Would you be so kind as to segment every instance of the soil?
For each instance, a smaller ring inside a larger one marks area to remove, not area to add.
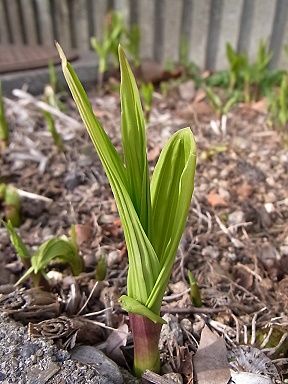
[[[195,326],[203,320],[224,337],[228,348],[238,343],[252,345],[267,352],[283,375],[287,378],[288,284],[288,153],[284,133],[270,124],[264,104],[237,105],[228,115],[226,131],[211,125],[211,119],[218,120],[199,89],[188,97],[176,85],[164,96],[155,91],[153,107],[148,126],[148,158],[152,170],[163,145],[174,131],[189,125],[196,136],[198,156],[195,190],[188,221],[179,249],[170,283],[163,302],[163,313],[172,313],[192,326],[192,333],[199,340],[200,330]],[[72,318],[103,311],[89,318],[114,329],[128,322],[126,314],[118,307],[117,298],[126,291],[127,255],[121,226],[111,191],[99,160],[82,124],[68,123],[63,117],[56,120],[57,127],[64,140],[65,149],[62,153],[55,148],[38,108],[24,99],[10,99],[6,101],[7,116],[11,132],[10,145],[0,160],[1,180],[22,190],[36,194],[35,198],[22,197],[22,224],[18,230],[26,245],[34,249],[52,236],[67,235],[72,224],[76,224],[81,251],[86,271],[74,279],[66,266],[55,264],[50,267],[50,289],[60,303],[59,307],[53,307],[52,316],[66,315]],[[90,96],[94,110],[115,145],[120,151],[120,117],[119,94],[112,91],[100,96],[92,89]],[[15,255],[5,229],[0,227],[0,281],[2,294],[15,290],[11,286],[23,274],[24,268]],[[187,383],[192,371],[183,373],[183,367],[178,360],[180,350],[184,357],[195,353],[196,348],[187,335],[179,341],[168,342],[162,347],[163,372],[181,372]],[[204,306],[198,309],[191,305],[187,275],[189,269],[198,281]],[[107,259],[107,277],[96,285],[95,268],[102,255]],[[65,96],[65,113],[80,123],[80,118],[70,97]],[[43,313],[31,321],[45,320],[51,316]],[[111,331],[106,327],[100,339],[104,342]],[[32,320],[24,314],[20,319],[25,323]],[[32,283],[28,280],[22,287],[29,289]],[[89,296],[88,304],[80,311]],[[60,336],[56,343],[64,343]],[[279,344],[286,333],[286,339]],[[51,200],[43,201],[43,196]]]

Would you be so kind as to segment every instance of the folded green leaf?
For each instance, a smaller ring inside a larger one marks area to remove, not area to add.
[[[153,231],[151,241],[159,260],[161,271],[146,304],[147,307],[158,313],[160,309],[162,298],[169,280],[176,253],[185,225],[192,195],[194,187],[194,179],[196,163],[196,146],[193,135],[190,128],[185,128],[175,133],[168,142],[163,149],[154,171],[151,182],[152,220]]]
[[[64,75],[78,109],[93,143],[105,170],[108,178],[116,201],[124,232],[129,256],[128,289],[128,294],[143,304],[145,303],[153,287],[159,272],[159,262],[154,250],[142,226],[130,196],[129,191],[130,191],[127,176],[127,171],[119,155],[99,122],[94,115],[91,105],[85,92],[78,78],[71,65],[67,61],[61,48],[58,44],[57,46],[62,62],[62,67]]]
[[[124,295],[120,297],[119,301],[123,309],[129,313],[137,314],[146,317],[155,323],[164,324],[166,324],[166,321],[162,319],[159,315],[157,315],[149,309],[144,305],[140,303],[136,300],[128,296]]]
[[[67,262],[71,267],[72,271],[74,275],[78,275],[82,271],[83,267],[82,260],[69,240],[54,238],[56,239],[51,239],[42,244],[38,249],[36,253],[32,256],[31,260],[31,264],[33,268],[33,272],[36,274],[43,270],[49,265],[50,261],[57,258],[62,261]]]
[[[121,85],[120,89],[121,103],[121,120],[122,142],[125,166],[126,166],[130,197],[143,227],[149,237],[148,228],[151,230],[150,214],[151,212],[150,188],[148,164],[146,151],[147,141],[146,136],[145,121],[140,99],[139,93],[136,82],[123,50],[119,45],[119,55],[121,75]]]
[[[3,221],[3,223],[5,226],[7,231],[8,231],[10,238],[10,240],[17,254],[24,263],[28,261],[30,261],[31,255],[29,251],[23,242],[21,238],[17,233],[12,224],[10,220],[7,223]]]

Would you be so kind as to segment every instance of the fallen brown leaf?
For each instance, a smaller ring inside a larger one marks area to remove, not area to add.
[[[201,336],[199,347],[196,353],[193,357],[194,374],[196,378],[198,384],[227,384],[231,376],[229,367],[228,363],[226,346],[224,339],[216,335],[205,325],[202,331]]]
[[[213,208],[218,207],[227,207],[227,201],[219,194],[215,191],[212,191],[208,194],[207,199],[208,202]]]

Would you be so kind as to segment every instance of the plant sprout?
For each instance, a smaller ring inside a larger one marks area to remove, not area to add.
[[[6,119],[5,112],[3,97],[2,92],[2,85],[0,81],[0,152],[7,147],[9,140],[9,133],[8,124]]]
[[[143,104],[143,107],[146,119],[149,120],[150,115],[152,107],[153,100],[153,96],[154,88],[153,84],[150,82],[147,83],[143,82],[140,86],[140,93]]]
[[[99,63],[98,64],[98,84],[101,89],[103,82],[103,74],[107,71],[108,67],[108,60],[111,55],[117,58],[117,48],[121,38],[124,32],[124,24],[121,15],[115,12],[112,12],[107,15],[105,20],[103,36],[102,40],[97,39],[96,37],[91,37],[90,42],[92,47],[98,56]]]
[[[43,115],[44,119],[46,122],[48,130],[50,133],[53,139],[55,145],[58,149],[60,151],[64,151],[64,146],[61,135],[59,133],[56,128],[55,121],[53,116],[50,112],[46,111],[43,111]]]
[[[6,220],[10,220],[12,224],[16,227],[20,226],[21,222],[21,200],[16,188],[12,185],[3,183],[0,183],[0,203],[2,200],[4,207],[4,212]]]
[[[68,62],[59,44],[56,44],[62,61],[62,67],[64,75],[84,123],[104,167],[114,195],[122,224],[128,252],[129,266],[127,282],[127,294],[119,299],[124,310],[128,311],[134,342],[134,372],[139,377],[147,369],[158,372],[160,368],[160,358],[158,346],[161,326],[165,322],[160,315],[161,303],[171,274],[176,253],[185,225],[193,191],[196,160],[196,145],[190,128],[181,129],[174,134],[163,148],[151,179],[147,160],[146,135],[144,116],[135,79],[122,48],[118,47],[121,76],[120,96],[121,100],[121,125],[123,158],[116,150],[111,141],[94,114],[86,93],[72,67]]]
[[[10,236],[10,240],[19,258],[28,269],[21,278],[17,281],[16,285],[21,284],[31,276],[33,281],[34,286],[39,286],[43,277],[47,277],[45,271],[51,261],[56,259],[69,264],[74,275],[78,275],[83,269],[83,263],[81,258],[79,255],[76,240],[75,227],[71,227],[71,238],[69,239],[65,236],[58,238],[53,238],[46,241],[38,248],[36,252],[31,253],[15,230],[10,220],[4,224]]]

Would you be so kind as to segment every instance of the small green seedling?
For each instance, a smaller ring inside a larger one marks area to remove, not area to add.
[[[61,153],[62,152],[64,151],[64,146],[61,135],[59,133],[56,128],[55,121],[53,116],[50,112],[46,111],[43,111],[43,116],[46,122],[48,130],[50,133],[53,139],[55,145]]]
[[[149,119],[152,107],[153,99],[154,86],[153,85],[151,82],[147,83],[142,82],[140,86],[140,93],[143,104],[143,107],[146,119],[148,121]]]
[[[269,108],[273,121],[274,121],[282,126],[286,126],[288,122],[288,75],[284,76],[283,77],[279,90],[273,92],[268,99],[269,101]]]
[[[6,219],[6,220],[10,220],[14,227],[19,227],[21,223],[21,200],[16,188],[9,184],[0,183],[0,203],[1,201],[4,207],[4,215]]]
[[[132,25],[130,29],[130,30],[125,29],[125,41],[124,45],[129,55],[129,57],[132,61],[134,66],[139,68],[140,62],[140,30],[138,26],[139,25]]]
[[[9,131],[8,124],[6,119],[4,103],[2,91],[2,85],[0,81],[0,153],[8,146],[9,140]]]
[[[227,115],[228,113],[231,109],[239,100],[239,93],[235,91],[230,95],[227,96],[226,100],[223,101],[213,90],[212,88],[208,87],[206,87],[206,95],[211,106],[215,112],[218,118],[220,118],[224,115]]]
[[[107,262],[105,256],[101,256],[97,263],[95,277],[97,281],[101,281],[105,280],[107,273]]]
[[[11,243],[14,247],[17,254],[23,263],[28,269],[15,285],[21,284],[31,276],[33,281],[34,286],[39,286],[43,277],[47,279],[46,270],[51,261],[56,259],[62,262],[69,264],[74,275],[78,275],[83,269],[83,262],[78,252],[78,249],[75,238],[75,228],[72,226],[71,233],[71,238],[69,239],[65,236],[58,238],[53,238],[44,242],[37,250],[36,252],[32,253],[23,242],[21,238],[17,233],[10,220],[4,224],[10,236]]]
[[[117,48],[123,35],[124,31],[124,23],[122,18],[120,14],[116,12],[112,12],[107,15],[105,19],[104,29],[103,36],[102,40],[99,40],[95,37],[91,37],[90,42],[92,47],[95,51],[98,56],[99,61],[98,66],[98,83],[100,89],[103,83],[103,77],[108,68],[108,63],[110,58],[117,58]]]
[[[134,372],[139,377],[145,370],[160,371],[160,356],[158,347],[161,325],[166,322],[160,316],[161,303],[168,284],[180,239],[184,230],[194,186],[194,178],[196,162],[196,145],[190,128],[181,129],[174,134],[163,148],[151,179],[148,166],[145,121],[138,90],[135,79],[123,50],[119,45],[119,56],[121,76],[120,96],[121,100],[121,126],[123,155],[119,154],[94,114],[86,93],[72,67],[68,62],[60,46],[56,44],[62,61],[62,67],[64,75],[76,104],[105,170],[115,198],[124,232],[128,252],[129,266],[127,282],[127,294],[119,299],[124,310],[128,311],[134,342]]]
[[[56,71],[55,66],[52,61],[49,61],[48,66],[49,79],[49,83],[55,94],[58,90],[58,80]]]
[[[202,302],[201,295],[197,281],[191,271],[188,271],[188,276],[190,287],[190,297],[192,302],[195,307],[200,307],[202,306]]]

